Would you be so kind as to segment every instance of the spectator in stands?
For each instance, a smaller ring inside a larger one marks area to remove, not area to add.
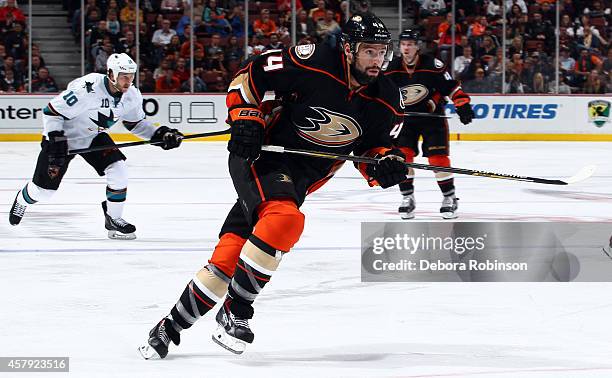
[[[32,58],[31,66],[31,70],[32,78],[33,80],[38,78],[38,74],[39,68],[43,67],[43,65],[41,63],[40,57],[34,56]]]
[[[575,79],[574,86],[581,87],[586,80],[592,70],[598,69],[602,66],[603,62],[595,55],[591,53],[583,47],[580,51],[580,55],[576,62],[575,69]]]
[[[23,13],[17,6],[15,0],[6,0],[6,6],[0,8],[0,21],[7,21],[7,14],[11,14],[15,22],[25,23],[26,21],[25,15]]]
[[[209,59],[207,59],[205,69],[206,71],[221,75],[224,79],[227,78],[227,70],[223,64],[223,54],[220,52],[209,56]]]
[[[490,36],[485,35],[482,39],[482,42],[478,51],[477,56],[483,60],[488,61],[494,58],[497,52],[497,48],[494,43]]]
[[[292,1],[293,0],[276,0],[276,5],[277,9],[281,12],[291,11]],[[296,14],[303,8],[301,0],[295,0],[296,4]]]
[[[526,52],[523,48],[523,41],[522,37],[518,36],[515,36],[512,40],[511,45],[508,49],[508,56],[511,57],[518,53],[521,58],[525,58],[526,56]]]
[[[125,36],[125,37],[119,39],[116,45],[115,46],[115,50],[119,53],[128,53],[128,55],[132,47],[135,47],[135,36],[133,31],[129,30],[127,30]]]
[[[162,0],[161,4],[160,5],[160,9],[162,13],[179,13],[183,11],[183,6],[181,1],[179,0]]]
[[[270,36],[268,45],[265,46],[265,50],[269,50],[282,49],[284,48],[284,44],[280,41],[278,34],[274,33],[273,32]]]
[[[257,34],[254,34],[251,40],[250,44],[247,48],[248,57],[261,54],[265,49],[265,46],[261,43],[261,39],[260,38]]]
[[[309,13],[309,18],[316,24],[320,20],[325,18],[326,6],[325,0],[318,0],[317,3],[317,7],[310,10]]]
[[[4,59],[5,59],[7,55],[6,53],[6,49],[4,45],[2,44],[0,44],[0,70],[4,65]]]
[[[95,72],[102,73],[106,74],[107,70],[106,62],[110,56],[114,52],[112,43],[109,39],[105,38],[104,40],[102,49],[98,50],[98,53],[96,57],[95,64]]]
[[[195,0],[194,3],[193,10],[193,14],[197,16],[199,16],[203,15],[205,7],[204,2],[204,0]],[[189,4],[189,2],[186,3]]]
[[[460,22],[455,24],[455,41],[452,40],[452,34],[453,16],[452,12],[446,14],[446,20],[438,26],[438,40],[436,41],[440,50],[440,55],[441,59],[445,62],[449,62],[449,51],[453,44],[458,45],[460,42],[463,34]]]
[[[560,8],[560,12],[563,14],[568,14],[568,17],[572,18],[572,19],[577,16],[576,8],[575,8],[574,4],[574,0],[563,0]]]
[[[32,53],[31,53],[33,57],[35,56],[39,57],[41,62],[42,66],[45,66],[45,61],[43,57],[41,56],[40,51],[38,44],[34,43],[32,43]]]
[[[120,19],[123,25],[128,26],[135,27],[137,21],[136,18],[136,8],[134,0],[127,0],[126,6],[121,9],[120,15]],[[143,22],[143,11],[139,12],[139,17],[138,22],[141,23]]]
[[[102,19],[100,11],[96,9],[91,9],[85,18],[85,30],[88,31],[92,29],[98,25],[98,22]]]
[[[159,67],[156,68],[152,75],[153,79],[157,81],[159,78],[166,75],[166,73],[170,67],[170,63],[168,59],[164,58],[161,62]]]
[[[16,76],[14,70],[6,70],[3,75],[0,79],[0,92],[14,93],[15,92],[24,92],[24,89],[22,83]]]
[[[191,44],[190,42],[189,35],[186,35],[186,39],[182,44],[180,50],[180,57],[187,59],[190,59],[190,53]],[[201,43],[196,40],[194,42],[194,53],[196,49],[202,49],[203,52],[204,47]]]
[[[499,4],[500,0],[484,0],[484,4],[486,16],[489,17],[501,16],[502,14],[502,9],[500,5]]]
[[[589,73],[585,84],[583,93],[588,94],[602,94],[606,93],[605,85],[601,78],[597,69],[592,69]]]
[[[92,48],[94,52],[92,55],[95,57],[96,56],[97,48],[95,47],[101,47],[103,42],[104,38],[107,37],[111,38],[111,34],[108,30],[106,20],[100,20],[97,25],[92,28],[89,34],[90,42]]]
[[[217,6],[217,0],[209,0],[208,4],[205,8],[202,18],[207,28],[209,33],[217,33],[225,36],[231,33],[231,26],[226,18],[225,12],[223,8]]]
[[[513,4],[509,12],[506,17],[508,26],[507,30],[508,36],[512,38],[518,36],[523,35],[525,31],[525,27],[528,21],[528,18],[526,12],[523,12],[518,4]]]
[[[513,70],[506,73],[506,82],[504,86],[505,93],[512,94],[520,94],[525,93],[524,87],[519,78],[517,74]]]
[[[184,58],[179,58],[176,63],[176,66],[174,74],[178,78],[181,83],[188,80],[190,76],[190,70],[189,66]]]
[[[194,83],[194,87],[193,89],[195,93],[200,93],[205,92],[208,90],[205,82],[198,76],[194,76],[182,83],[180,90],[182,92],[190,92],[191,90],[191,82],[193,79]]]
[[[18,61],[24,60],[27,56],[27,39],[26,35],[23,31],[22,23],[17,22],[13,24],[13,28],[4,38],[4,44],[7,49],[7,53],[11,55]]]
[[[444,0],[424,0],[422,3],[420,8],[421,14],[425,17],[432,15],[443,15],[446,11],[446,5]]]
[[[554,29],[551,23],[542,19],[542,13],[536,12],[533,15],[533,19],[528,25],[526,29],[526,34],[527,38],[544,42],[547,47],[552,48],[555,42],[554,33]]]
[[[569,49],[563,47],[560,51],[559,67],[560,71],[560,75],[569,79],[572,80],[574,72],[576,66],[576,62],[570,55]]]
[[[0,76],[5,76],[7,71],[13,71],[14,75],[14,76],[18,78],[23,76],[23,74],[19,71],[17,67],[16,68],[15,60],[12,56],[8,55],[4,57],[4,63],[1,69],[0,70]]]
[[[462,83],[463,90],[470,93],[494,93],[495,89],[489,80],[485,76],[485,72],[483,68],[478,68],[475,72],[475,76],[474,80],[470,80]]]
[[[485,16],[481,16],[475,18],[473,23],[469,26],[468,30],[467,35],[469,38],[474,39],[482,37],[485,33],[486,28],[488,25],[487,20]]]
[[[244,54],[244,49],[239,45],[238,36],[231,36],[228,41],[228,43],[225,49],[224,58],[224,63],[227,67],[231,61],[241,61]]]
[[[190,25],[191,19],[191,11],[190,7],[185,7],[184,12],[182,16],[177,23],[175,30],[180,37],[183,38],[185,34],[185,28]]]
[[[151,93],[155,92],[155,80],[154,80],[151,72],[147,68],[139,69],[139,90],[143,93]]]
[[[595,36],[591,28],[584,28],[583,32],[583,36],[582,36],[577,39],[578,47],[581,48],[585,48],[591,50],[596,49],[600,49],[602,42],[600,38]]]
[[[242,5],[237,5],[233,7],[232,12],[228,16],[228,21],[230,24],[232,31],[232,35],[239,37],[243,37],[245,33],[244,18],[244,11]]]
[[[612,93],[612,71],[609,71],[608,74],[607,82],[606,87],[606,93]]]
[[[549,93],[567,94],[571,94],[572,93],[571,88],[567,83],[566,79],[564,76],[560,75],[559,79],[559,83],[558,92],[556,92],[556,84],[551,83],[549,87]]]
[[[472,53],[472,49],[469,45],[465,47],[464,46],[463,51],[461,56],[456,57],[453,65],[454,77],[458,78],[462,78],[462,77],[467,70],[470,64],[473,59]]]
[[[532,80],[531,85],[528,89],[529,93],[540,94],[544,93],[548,93],[548,87],[545,82],[544,77],[541,72],[536,72],[533,76]]]
[[[38,92],[47,93],[58,92],[58,87],[54,79],[49,75],[49,70],[45,67],[40,67],[38,70],[37,79],[32,81],[32,92]]]
[[[603,7],[601,1],[597,0],[592,1],[592,6],[591,8],[587,7],[586,6],[582,14],[588,15],[593,18],[596,17],[605,17],[605,16],[609,17],[611,14],[611,10],[609,6],[606,8]],[[609,0],[608,2],[608,6],[610,4]]]
[[[155,47],[160,48],[170,43],[172,36],[176,35],[176,31],[170,28],[171,23],[170,20],[164,19],[162,22],[162,28],[155,31],[152,38],[152,42]]]
[[[108,31],[114,36],[118,36],[118,38],[121,34],[121,24],[119,20],[118,19],[118,15],[115,9],[108,11],[106,20],[107,26]]]
[[[222,46],[221,45],[221,36],[218,34],[213,34],[211,38],[209,46],[206,49],[206,56],[210,58],[211,58],[215,55],[219,54],[223,55],[224,54],[224,50]]]
[[[178,92],[181,86],[179,79],[174,75],[174,71],[170,68],[168,68],[165,73],[156,80],[156,92],[161,93],[171,93]]]
[[[515,5],[519,7],[520,11],[525,14],[529,11],[526,4],[524,0],[505,0],[506,12],[510,11]]]
[[[337,38],[340,34],[341,30],[339,25],[334,18],[335,14],[332,10],[327,10],[326,13],[325,18],[321,20],[317,23],[317,27],[316,31],[318,36],[322,41],[327,43],[334,48],[336,46]]]
[[[296,39],[301,39],[307,37],[311,37],[316,35],[316,27],[312,19],[308,17],[307,11],[302,9],[298,13],[296,19],[296,32],[297,36]]]
[[[255,20],[253,24],[253,28],[255,33],[260,36],[265,37],[269,37],[270,33],[275,33],[277,30],[277,26],[275,22],[270,19],[270,11],[267,9],[262,9],[260,13],[260,17]]]
[[[352,13],[359,13],[363,14],[372,12],[371,11],[371,6],[369,0],[351,0],[350,5],[351,14]]]

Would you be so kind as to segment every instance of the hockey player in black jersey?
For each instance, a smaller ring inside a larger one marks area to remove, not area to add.
[[[399,35],[401,56],[397,57],[391,62],[385,75],[400,87],[406,111],[444,115],[445,98],[449,97],[455,106],[461,122],[465,124],[470,124],[474,115],[470,102],[470,98],[462,89],[460,83],[449,75],[444,64],[436,58],[419,53],[420,33],[415,29],[406,29]],[[423,139],[422,148],[424,157],[428,158],[429,164],[439,166],[450,166],[450,158],[448,123],[442,118],[409,116],[397,139],[398,147],[406,157],[406,161],[411,162],[419,152],[418,144],[420,135]],[[444,198],[440,209],[443,219],[456,219],[458,206],[452,173],[436,172],[435,176]],[[403,199],[399,209],[400,216],[404,219],[414,219],[415,204],[414,191],[414,169],[409,169],[408,180],[400,184],[400,189]]]
[[[306,197],[330,180],[343,162],[286,154],[276,154],[260,150],[264,143],[294,148],[378,157],[382,158],[380,164],[357,166],[371,186],[391,187],[405,180],[408,172],[400,152],[393,149],[389,129],[401,130],[403,115],[398,87],[381,74],[392,55],[389,33],[383,23],[372,14],[353,15],[344,27],[341,43],[335,49],[324,44],[297,46],[283,50],[270,50],[250,61],[238,72],[230,85],[227,98],[228,122],[231,127],[229,169],[238,197],[220,232],[220,239],[209,261],[188,284],[174,307],[150,332],[148,343],[139,349],[144,358],[166,357],[170,341],[178,345],[181,331],[190,327],[219,301],[222,305],[216,317],[219,326],[213,335],[214,342],[235,353],[240,353],[255,339],[248,322],[253,316],[253,302],[277,269],[284,254],[290,251],[302,234],[305,218],[299,209]],[[269,112],[264,99],[272,90],[282,106],[279,111]]]

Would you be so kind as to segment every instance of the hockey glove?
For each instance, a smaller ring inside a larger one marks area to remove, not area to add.
[[[457,107],[456,108],[456,112],[458,115],[462,124],[466,125],[472,122],[472,121],[474,117],[474,113],[470,103],[469,102]]]
[[[166,126],[160,126],[155,132],[151,138],[151,142],[160,142],[155,144],[159,146],[164,150],[168,150],[179,147],[182,141],[183,134],[176,129],[171,129]]]
[[[66,163],[68,152],[68,148],[67,139],[64,135],[64,130],[60,131],[52,131],[48,133],[48,139],[49,143],[47,148],[48,156],[48,174],[51,179],[53,179],[58,176],[61,169]]]
[[[229,122],[231,126],[231,136],[227,147],[229,152],[234,154],[249,161],[254,161],[259,157],[264,139],[264,130],[265,124],[262,111],[255,107],[240,107],[229,110]]]
[[[376,180],[383,189],[396,185],[406,180],[406,177],[408,173],[408,168],[404,162],[404,158],[402,153],[396,150],[390,150],[380,159],[378,164],[370,164],[366,170],[367,174]]]

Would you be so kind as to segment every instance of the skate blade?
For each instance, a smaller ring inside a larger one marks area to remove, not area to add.
[[[400,212],[400,215],[401,219],[405,220],[414,219],[415,217],[415,216],[414,212],[408,213],[404,213]]]
[[[224,328],[219,325],[215,331],[212,336],[212,340],[217,344],[229,351],[235,354],[241,354],[245,351],[246,347],[246,342],[231,336],[227,334]]]
[[[109,239],[122,240],[132,240],[136,239],[136,235],[134,233],[124,234],[114,230],[109,230],[108,233],[108,237]]]
[[[145,360],[154,359],[161,359],[161,358],[154,348],[147,344],[146,345],[140,346],[138,349],[141,355]]]

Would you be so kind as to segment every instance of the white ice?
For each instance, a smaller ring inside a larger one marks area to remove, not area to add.
[[[80,158],[75,159],[58,193],[50,202],[30,207],[18,228],[8,225],[7,214],[16,192],[32,174],[39,147],[37,143],[1,143],[0,148],[0,306],[0,356],[70,356],[70,377],[321,377],[378,376],[413,377],[612,377],[612,285],[603,283],[360,283],[360,221],[397,221],[398,191],[369,188],[352,166],[346,165],[330,183],[308,198],[302,209],[307,218],[303,237],[258,299],[252,325],[257,338],[242,356],[231,355],[209,340],[215,325],[211,313],[182,334],[182,345],[172,348],[167,360],[143,361],[136,351],[153,325],[168,312],[193,274],[207,261],[221,225],[236,196],[227,172],[224,143],[186,143],[181,149],[165,152],[150,145],[125,149],[131,175],[125,217],[138,227],[136,241],[107,240],[100,204],[104,197],[105,182]],[[545,142],[455,142],[452,146],[453,166],[549,178],[567,178],[589,163],[600,165],[593,178],[572,186],[558,187],[467,176],[455,176],[461,215],[458,221],[557,221],[612,222],[612,196],[611,143]],[[440,193],[430,172],[418,172],[416,183],[417,221],[439,221]]]

